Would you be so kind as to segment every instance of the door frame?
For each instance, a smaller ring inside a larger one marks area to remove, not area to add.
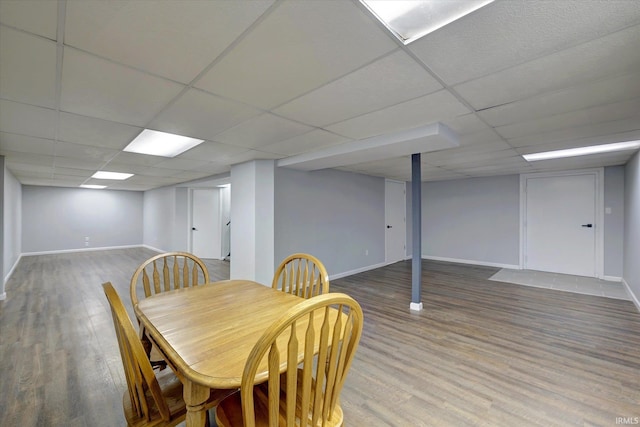
[[[527,252],[527,245],[525,228],[526,224],[527,203],[526,186],[527,179],[534,178],[541,178],[584,175],[588,174],[595,175],[595,272],[595,277],[601,279],[604,277],[604,199],[603,195],[604,187],[604,168],[591,168],[589,169],[583,169],[553,172],[545,172],[525,174],[520,174],[520,243],[519,268],[524,269]]]
[[[406,204],[406,182],[397,180],[389,179],[385,179],[385,227],[388,223],[388,219],[386,215],[387,211],[387,205],[388,201],[386,191],[386,183],[388,182],[400,184],[404,185],[403,192],[403,200],[404,202],[402,208],[404,220],[404,231],[403,235],[404,247],[404,253],[401,260],[407,259],[407,247],[406,249],[407,239]],[[387,252],[387,239],[387,233],[385,228],[385,263],[391,263],[389,260],[389,256]]]
[[[188,252],[193,253],[193,214],[194,192],[200,190],[220,190],[216,187],[201,187],[188,187],[188,206],[187,210],[188,220],[188,237],[187,242]],[[218,223],[214,226],[222,233],[221,223],[221,211],[219,191],[216,191],[215,195],[218,199],[218,210],[217,214],[218,218]],[[220,252],[222,258],[212,258],[215,259],[223,259],[227,256],[222,253],[222,235],[221,233],[219,241],[215,244],[219,246]]]

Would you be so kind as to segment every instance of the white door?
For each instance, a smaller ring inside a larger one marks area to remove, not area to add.
[[[192,189],[192,204],[191,241],[192,245],[191,252],[201,258],[221,258],[221,239],[219,194],[217,189]]]
[[[405,259],[406,232],[405,217],[406,208],[405,193],[405,183],[396,181],[385,180],[385,206],[386,236],[385,241],[386,246],[385,255],[387,263],[393,263]]]
[[[526,178],[526,184],[525,253],[525,268],[535,270],[593,277],[596,277],[596,173],[588,173],[575,175],[539,177]]]

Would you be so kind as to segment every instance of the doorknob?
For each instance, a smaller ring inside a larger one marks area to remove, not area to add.
[[[582,227],[588,228],[592,228],[593,226],[594,225],[590,223],[588,224],[582,224]]]
[[[194,227],[192,227],[192,231],[196,231],[198,230]]]
[[[386,228],[389,229],[393,227],[391,225],[387,225]]]

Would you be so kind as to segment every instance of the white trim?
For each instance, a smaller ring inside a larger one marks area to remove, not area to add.
[[[390,264],[386,263],[380,263],[367,266],[363,267],[357,269],[344,272],[335,274],[329,276],[330,280],[333,280],[341,278],[360,273],[367,271],[372,270],[383,267]]]
[[[4,283],[6,286],[6,284],[10,278],[17,266],[22,257],[22,254],[20,254],[8,273],[5,277],[4,279]],[[3,293],[5,296],[6,298],[6,293]],[[0,299],[4,299],[2,298],[0,298]]]
[[[526,180],[530,178],[536,178],[579,175],[591,174],[595,175],[596,186],[595,191],[595,224],[596,228],[595,239],[595,277],[605,280],[604,271],[604,175],[604,168],[593,168],[554,172],[545,172],[525,174],[520,174],[520,228],[519,269],[525,269],[525,264],[524,259],[526,252],[525,222],[526,216]]]
[[[423,304],[422,302],[418,303],[411,302],[409,307],[411,311],[422,311],[423,309]]]
[[[142,247],[159,253],[167,252],[167,251],[144,244],[143,243]]]
[[[52,254],[70,253],[79,252],[86,252],[108,250],[134,248],[144,247],[144,245],[126,245],[124,246],[95,247],[91,248],[73,249],[62,250],[46,251],[32,252],[22,253],[21,257],[22,256],[32,256]]]
[[[458,263],[465,264],[485,266],[502,268],[513,269],[517,270],[521,269],[519,265],[508,264],[489,262],[473,260],[461,259],[445,257],[429,256],[422,256],[422,259],[427,260],[441,261]]]
[[[6,300],[6,292],[4,292],[0,294],[0,301],[5,300]]]
[[[602,280],[613,282],[620,282],[622,281],[622,277],[616,276],[610,276],[606,275],[602,277]]]
[[[624,278],[621,279],[622,283],[626,288],[627,293],[628,293],[631,298],[632,302],[634,303],[638,311],[640,312],[640,302],[639,298],[635,295],[631,289],[631,288]]]

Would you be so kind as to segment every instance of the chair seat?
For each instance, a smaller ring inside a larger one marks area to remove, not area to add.
[[[216,421],[219,427],[240,427],[244,426],[242,412],[242,403],[240,393],[236,392],[223,400],[216,409]],[[256,427],[269,427],[268,412],[268,383],[264,383],[254,387],[254,393],[255,413],[256,417],[255,424]],[[329,420],[323,424],[326,427],[335,427],[342,426],[343,422],[343,412],[339,403],[337,403]],[[284,396],[280,396],[280,420],[279,427],[286,427],[285,414],[283,405],[286,400]],[[286,374],[282,374],[280,382],[283,383],[286,379]],[[298,380],[298,389],[300,390],[302,383]],[[297,399],[297,406],[300,407],[301,402]],[[299,420],[296,420],[296,426],[300,425]],[[322,421],[320,419],[317,425],[321,426]],[[281,390],[285,389],[283,384]],[[300,396],[301,392],[296,394]],[[310,400],[313,401],[313,395]]]
[[[183,385],[171,369],[166,369],[156,374],[156,376],[164,398],[171,413],[171,420],[168,422],[164,422],[154,403],[150,393],[146,393],[147,397],[147,401],[150,411],[150,420],[148,421],[144,418],[137,415],[131,404],[131,400],[127,391],[123,396],[123,407],[127,425],[132,427],[153,426],[174,426],[185,420],[186,408],[183,398]],[[212,390],[211,394],[205,405],[208,410],[215,406],[226,397],[235,392],[234,390]]]

